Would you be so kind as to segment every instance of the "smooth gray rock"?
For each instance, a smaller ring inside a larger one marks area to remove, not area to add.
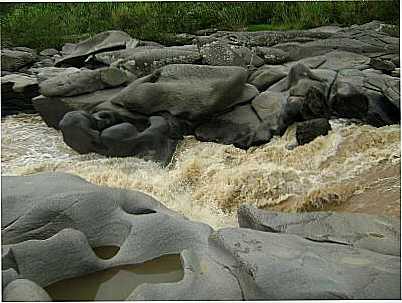
[[[381,254],[370,251],[332,243],[321,243],[305,239],[296,235],[258,231],[240,228],[226,228],[218,231],[215,236],[223,247],[231,253],[237,260],[242,270],[252,276],[260,293],[250,298],[247,293],[247,289],[243,290],[246,300],[273,300],[356,299],[400,299],[400,257]]]
[[[40,90],[41,94],[48,97],[67,96],[75,96],[90,93],[108,88],[117,87],[125,84],[128,80],[127,75],[121,70],[111,67],[113,68],[102,68],[95,70],[80,70],[79,72],[71,73],[62,73],[54,77],[48,79],[40,83]]]
[[[4,292],[4,288],[11,282],[17,279],[18,278],[18,274],[13,268],[3,269],[4,267],[4,260],[2,255],[2,276],[2,289]]]
[[[239,103],[250,101],[258,92],[256,88],[250,84],[246,84],[248,74],[246,70],[240,67],[224,67],[180,64],[173,64],[164,67],[151,75],[138,79],[130,84],[111,100],[112,103],[132,111],[147,115],[151,115],[155,113],[167,111],[172,115],[177,117],[181,117],[187,120],[197,120],[217,114]]]
[[[400,256],[400,222],[393,218],[363,214],[347,213],[325,212],[287,213],[272,212],[261,210],[253,206],[244,204],[238,210],[238,219],[240,227],[249,228],[261,231],[294,234],[312,240],[319,242],[337,243],[341,245],[348,245],[353,247],[367,249],[379,253],[387,255]]]
[[[206,247],[208,237],[212,230],[209,226],[185,220],[181,215],[169,210],[149,196],[139,192],[107,188],[91,185],[79,178],[67,174],[55,173],[47,173],[26,177],[4,177],[3,181],[14,186],[3,187],[3,203],[7,209],[10,204],[19,204],[21,211],[17,219],[3,229],[2,234],[3,243],[11,243],[10,249],[21,277],[29,279],[44,287],[56,281],[124,264],[137,264],[167,254],[178,254],[185,249],[200,250]],[[121,247],[118,254],[106,262],[95,255],[91,247],[105,246],[112,245]],[[22,183],[29,184],[25,191],[31,191],[29,200],[14,190],[22,186]],[[53,195],[54,188],[45,188],[52,183],[57,183],[60,189],[64,183],[65,189]],[[9,218],[9,214],[2,212],[3,217]],[[43,183],[46,179],[50,182]]]
[[[272,135],[269,128],[263,128],[263,125],[258,117],[255,113],[250,105],[243,105],[236,107],[227,113],[218,116],[209,121],[203,123],[195,129],[195,135],[198,140],[205,141],[210,141],[225,144],[232,144],[237,147],[243,148],[247,148],[258,143],[267,142],[271,139]]]
[[[33,302],[47,302],[52,301],[50,297],[45,290],[35,283],[29,280],[25,279],[18,279],[8,284],[8,286],[4,289],[3,296],[3,301],[22,302],[26,301]]]
[[[18,70],[31,64],[37,60],[37,56],[31,52],[27,51],[18,50],[2,49],[1,52],[1,66],[2,70],[13,72],[18,71]]]
[[[270,131],[274,135],[281,135],[285,131],[287,127],[290,122],[288,119],[286,109],[287,111],[287,95],[282,93],[266,91],[254,98],[251,104],[258,116],[264,124]]]
[[[35,108],[47,125],[54,128],[59,129],[59,123],[66,113],[75,110],[84,110],[90,112],[98,105],[109,100],[113,96],[120,92],[122,88],[114,88],[112,89],[102,90],[87,94],[69,97],[46,97],[42,95],[33,99],[32,102]]]
[[[269,87],[285,77],[286,77],[290,69],[281,65],[276,66],[270,65],[264,65],[254,72],[249,76],[248,83],[253,85],[261,92],[262,92],[269,88]]]
[[[59,125],[63,135],[63,139],[65,143],[78,152],[82,154],[94,152],[104,155],[118,157],[134,156],[158,162],[165,166],[170,162],[177,145],[178,141],[181,137],[169,123],[169,122],[162,117],[158,116],[151,116],[148,123],[150,125],[140,132],[136,127],[114,112],[101,111],[91,115],[84,111],[73,111],[65,114]]]
[[[332,108],[335,115],[359,118],[375,126],[382,126],[390,124],[399,123],[400,117],[400,98],[399,87],[400,79],[368,70],[345,69],[338,72],[337,77],[329,96],[328,104]]]
[[[207,225],[187,220],[180,215],[166,208],[151,197],[139,192],[102,187],[91,184],[76,176],[62,173],[44,173],[25,177],[13,177],[3,176],[2,197],[2,228],[3,250],[2,255],[3,273],[18,270],[18,278],[29,279],[41,287],[45,287],[57,281],[88,274],[126,264],[138,264],[165,255],[180,254],[184,273],[183,279],[175,283],[144,284],[135,289],[127,299],[132,300],[241,300],[340,299],[398,299],[400,295],[400,256],[391,255],[398,244],[391,244],[394,231],[387,220],[370,221],[353,214],[346,220],[327,216],[313,224],[291,217],[300,215],[279,214],[273,218],[275,227],[266,226],[263,216],[252,208],[242,207],[239,216],[239,224],[254,228],[262,228],[265,232],[241,228],[228,228],[214,231]],[[101,259],[94,253],[93,247],[112,245],[120,247],[117,254],[109,260]],[[366,241],[358,235],[370,231],[375,239]]]
[[[127,33],[120,31],[113,30],[109,31],[102,32],[96,35],[78,43],[74,45],[69,45],[69,49],[65,48],[63,52],[68,54],[56,62],[55,66],[59,67],[67,65],[67,66],[82,67],[85,61],[89,56],[102,52],[115,50],[122,49],[126,48],[126,43],[130,41],[131,37]]]

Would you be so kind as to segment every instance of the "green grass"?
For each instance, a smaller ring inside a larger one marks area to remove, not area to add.
[[[343,1],[335,2],[331,1],[283,2],[120,2],[64,3],[38,3],[0,4],[0,11],[2,42],[2,46],[26,46],[38,49],[53,47],[60,48],[65,42],[77,42],[82,35],[92,35],[107,30],[122,30],[139,39],[159,41],[163,43],[168,41],[172,34],[185,32],[191,33],[199,29],[215,27],[221,30],[279,30],[300,29],[331,24],[347,25],[364,23],[375,19],[382,20],[388,23],[399,24],[399,1],[391,1]]]

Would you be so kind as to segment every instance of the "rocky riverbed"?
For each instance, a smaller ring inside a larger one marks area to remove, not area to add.
[[[380,21],[347,28],[325,27],[304,31],[270,32],[208,32],[208,36],[178,35],[176,45],[167,47],[151,41],[141,41],[119,31],[107,31],[76,44],[66,44],[62,50],[46,50],[39,53],[24,47],[2,50],[2,118],[1,129],[2,151],[2,251],[3,299],[7,301],[77,300],[234,300],[367,299],[400,299],[400,104],[399,37],[389,37]]]

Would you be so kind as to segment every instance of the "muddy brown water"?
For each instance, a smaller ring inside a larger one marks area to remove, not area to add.
[[[78,277],[62,280],[45,287],[45,289],[51,298],[55,301],[123,301],[130,295],[135,288],[144,283],[170,283],[177,282],[183,279],[184,273],[180,261],[180,255],[168,255],[140,264],[119,266]],[[101,255],[105,258],[109,258],[116,253],[115,247],[98,248],[96,254]]]
[[[72,173],[98,185],[142,191],[153,196],[167,207],[180,213],[193,220],[204,222],[216,228],[237,226],[236,209],[243,203],[253,204],[262,209],[289,212],[329,210],[383,214],[399,217],[400,207],[400,125],[391,125],[378,128],[367,125],[359,125],[340,119],[330,121],[332,128],[328,135],[319,137],[308,144],[290,150],[286,147],[295,140],[295,126],[290,126],[283,136],[274,138],[269,143],[244,151],[233,146],[200,141],[191,136],[186,137],[178,146],[171,164],[166,168],[162,168],[155,163],[134,157],[120,158],[108,158],[95,154],[79,155],[64,143],[60,132],[46,126],[38,115],[16,115],[2,119],[1,129],[2,147],[2,174],[13,175],[27,175],[49,171],[55,171]],[[388,174],[384,178],[383,169]]]

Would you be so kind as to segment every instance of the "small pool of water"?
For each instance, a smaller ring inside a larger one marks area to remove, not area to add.
[[[110,259],[114,257],[119,252],[120,248],[121,247],[115,246],[102,246],[94,248],[93,249],[94,253],[96,254],[98,258],[105,259]]]
[[[121,301],[126,299],[137,286],[144,283],[160,283],[177,282],[182,280],[184,273],[180,261],[180,255],[168,255],[141,264],[133,265],[126,265],[115,267],[83,276],[62,280],[45,287],[50,297],[55,301]]]

